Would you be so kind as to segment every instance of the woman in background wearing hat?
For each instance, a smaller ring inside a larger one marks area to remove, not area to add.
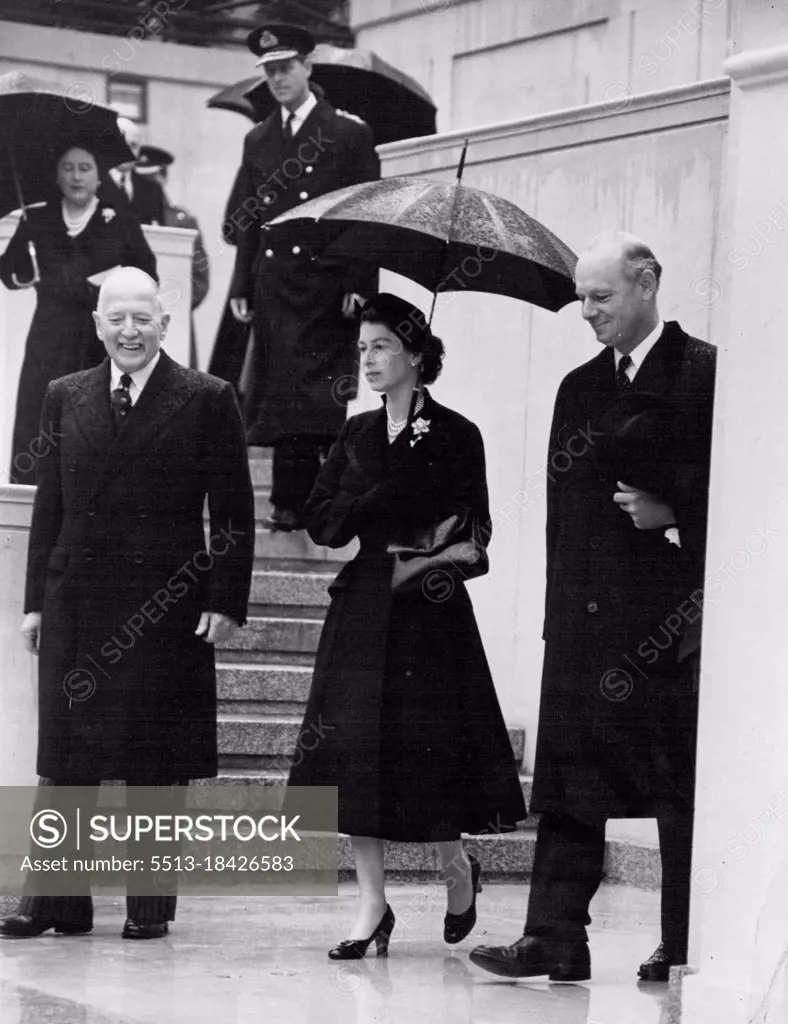
[[[393,594],[394,556],[386,550],[392,541],[422,532],[458,513],[475,521],[480,552],[489,536],[489,514],[483,442],[477,427],[459,414],[437,403],[426,389],[441,373],[444,344],[431,333],[422,311],[393,295],[379,294],[362,311],[358,346],[362,370],[372,389],[384,397],[384,407],[349,418],[322,468],[306,507],[307,529],[315,543],[340,548],[358,536],[361,550],[328,588],[333,598],[321,636],[312,686],[289,786],[338,786],[338,830],[352,836],[361,904],[348,938],[328,953],[331,959],[359,959],[374,939],[379,955],[385,955],[395,917],[385,897],[383,840],[438,844],[449,893],[443,938],[451,944],[461,941],[474,928],[480,865],[462,849],[461,834],[510,831],[526,814],[516,765],[470,601],[463,582],[442,569],[414,579],[414,587]]]
[[[35,484],[35,462],[39,452],[39,416],[48,383],[55,378],[98,364],[107,355],[96,334],[92,316],[98,291],[88,279],[118,265],[135,266],[156,277],[156,261],[135,219],[118,205],[99,199],[100,170],[96,156],[81,142],[64,147],[57,155],[53,168],[59,196],[38,207],[29,208],[0,259],[0,279],[9,289],[36,287],[37,302],[27,339],[18,388],[10,472],[11,483]],[[37,276],[28,252],[28,241],[34,242],[39,272]]]

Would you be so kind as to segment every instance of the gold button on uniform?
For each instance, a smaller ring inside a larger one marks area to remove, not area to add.
[[[265,256],[271,258],[274,254],[273,249],[269,248],[265,250]]]
[[[312,173],[313,171],[313,166],[309,165],[305,167],[305,172],[308,173]]]
[[[297,246],[293,246],[292,251],[293,254],[296,255],[300,254],[301,251],[300,246],[296,245]]]
[[[302,191],[299,195],[299,197],[302,201],[308,199],[308,194],[306,191]]]

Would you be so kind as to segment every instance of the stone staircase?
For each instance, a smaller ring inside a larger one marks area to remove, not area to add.
[[[305,533],[271,533],[258,525],[269,509],[271,463],[268,451],[253,448],[250,461],[258,523],[249,620],[228,645],[217,650],[218,699],[218,736],[221,784],[284,787],[308,693],[320,631],[329,601],[327,586],[347,559],[355,553],[354,544],[336,551],[314,545]],[[528,819],[515,833],[470,837],[467,846],[483,859],[485,878],[525,879],[529,876],[533,857],[535,819]],[[434,844],[406,844],[390,842],[386,853],[387,875],[401,879],[434,878],[439,866]],[[631,856],[610,847],[608,857],[608,877],[612,880],[632,882]],[[526,738],[524,729],[512,726],[508,730],[516,763],[523,764]],[[343,836],[340,843],[341,874],[346,877],[353,871],[349,841]],[[520,773],[526,803],[530,803],[530,777]]]

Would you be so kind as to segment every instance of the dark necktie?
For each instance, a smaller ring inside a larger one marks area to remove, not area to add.
[[[632,382],[629,378],[626,372],[628,367],[632,365],[632,360],[630,356],[625,354],[620,358],[616,372],[615,379],[616,389],[620,392],[626,392],[632,388]]]
[[[122,426],[125,422],[132,406],[129,390],[132,380],[129,374],[123,373],[120,378],[120,386],[112,391],[111,396],[111,404],[116,431],[120,430]]]
[[[288,117],[283,127],[283,135],[285,142],[289,142],[293,138],[294,132],[293,126],[296,116],[295,112],[291,112]]]

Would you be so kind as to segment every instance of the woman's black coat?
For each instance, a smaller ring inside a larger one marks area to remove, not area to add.
[[[489,522],[483,443],[477,426],[427,397],[420,417],[429,428],[417,438],[410,427],[389,447],[384,409],[355,416],[347,422],[320,473],[306,509],[311,537],[318,543],[339,548],[358,535],[361,549],[330,586],[332,601],[320,641],[314,678],[289,784],[338,786],[340,832],[406,841],[452,840],[461,834],[511,829],[526,814],[515,762],[469,598],[463,584],[391,597],[392,559],[385,546],[411,525],[434,523],[466,507],[483,526]]]
[[[73,239],[67,234],[61,211],[61,202],[57,200],[29,210],[27,219],[21,220],[5,252],[0,257],[0,280],[9,288],[17,288],[12,275],[23,281],[29,280],[33,273],[26,243],[34,241],[42,280],[36,285],[37,303],[28,335],[18,387],[10,477],[12,483],[31,484],[35,482],[35,448],[42,402],[49,382],[61,376],[99,364],[106,354],[97,336],[92,316],[99,291],[86,278],[118,265],[135,266],[156,277],[156,261],[136,220],[120,203],[100,202],[84,230]]]

